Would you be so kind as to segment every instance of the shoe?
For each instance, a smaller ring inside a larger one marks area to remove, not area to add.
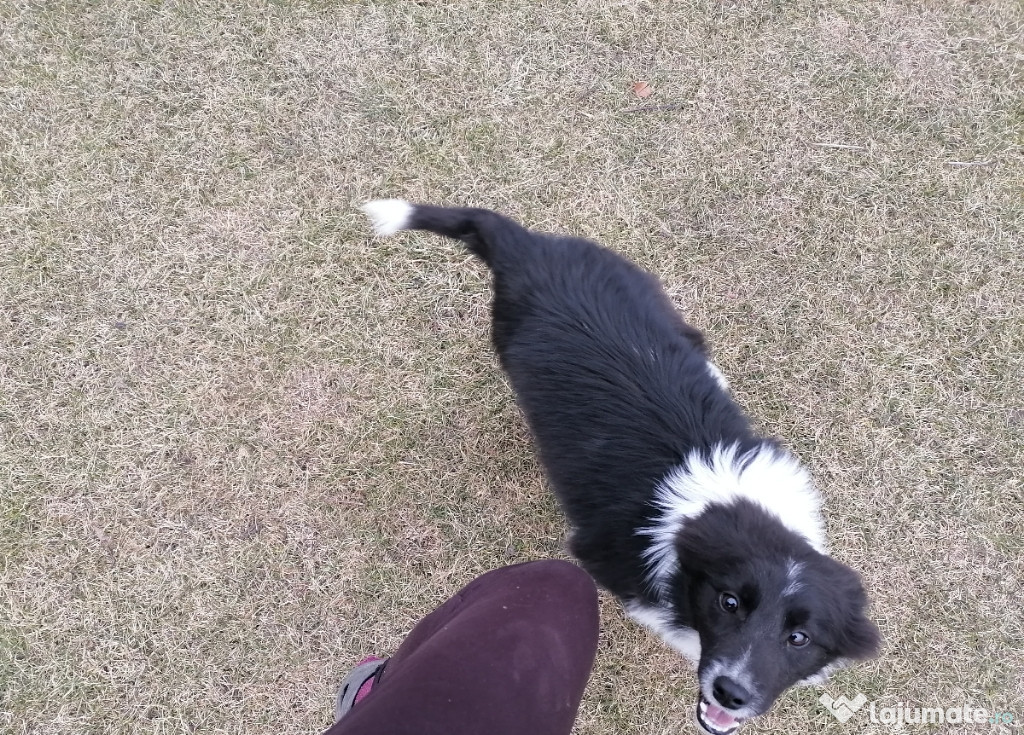
[[[382,672],[387,659],[371,656],[361,661],[348,675],[342,683],[336,699],[334,711],[334,722],[338,721],[357,703],[367,696]]]

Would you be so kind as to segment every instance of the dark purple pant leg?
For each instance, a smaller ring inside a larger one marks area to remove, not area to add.
[[[555,559],[496,569],[477,578],[423,620],[411,632],[391,659],[370,693],[323,735],[569,735],[593,663],[598,639],[598,607],[596,589],[589,576],[573,564]]]

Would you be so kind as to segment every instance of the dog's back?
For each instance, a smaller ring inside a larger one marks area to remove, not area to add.
[[[711,452],[716,443],[754,441],[747,420],[710,367],[702,334],[683,321],[654,277],[618,255],[587,240],[535,233],[490,210],[413,205],[397,200],[370,203],[366,208],[381,235],[404,229],[426,230],[461,240],[491,268],[494,276],[493,341],[536,440],[540,456],[565,513],[575,528],[572,551],[604,586],[625,599],[643,594],[642,553],[648,541],[635,532],[651,522],[654,488],[670,468],[683,462],[694,451]]]

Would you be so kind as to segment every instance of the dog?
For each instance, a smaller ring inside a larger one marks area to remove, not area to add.
[[[492,341],[534,437],[539,457],[572,530],[568,548],[595,580],[621,600],[625,612],[697,664],[699,694],[695,708],[696,723],[709,735],[732,735],[743,722],[764,713],[788,686],[823,682],[832,670],[877,655],[880,633],[865,614],[866,596],[858,573],[827,555],[818,494],[806,469],[777,441],[757,435],[732,397],[726,379],[710,360],[703,334],[682,319],[655,276],[589,240],[533,232],[494,211],[422,205],[391,199],[363,205],[378,235],[387,236],[402,230],[425,230],[462,241],[493,272]]]

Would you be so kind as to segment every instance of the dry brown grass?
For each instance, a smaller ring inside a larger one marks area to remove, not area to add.
[[[487,344],[487,286],[482,271],[450,243],[422,236],[372,242],[355,205],[377,195],[495,206],[536,226],[595,237],[658,272],[712,343],[743,404],[807,460],[825,493],[835,554],[863,570],[887,644],[880,660],[836,675],[829,692],[934,706],[970,702],[1024,716],[1022,591],[1022,393],[1022,10],[1013,0],[978,3],[652,2],[263,3],[15,2],[0,5],[0,724],[3,732],[313,733],[326,724],[338,679],[364,652],[390,652],[417,618],[480,571],[510,562],[562,553],[564,525],[544,487],[520,418]],[[579,733],[686,732],[696,683],[684,664],[605,600],[601,650],[578,726]],[[791,693],[750,732],[873,732],[864,716],[841,726],[804,690]],[[642,78],[656,91],[646,102],[630,97],[629,83]]]

